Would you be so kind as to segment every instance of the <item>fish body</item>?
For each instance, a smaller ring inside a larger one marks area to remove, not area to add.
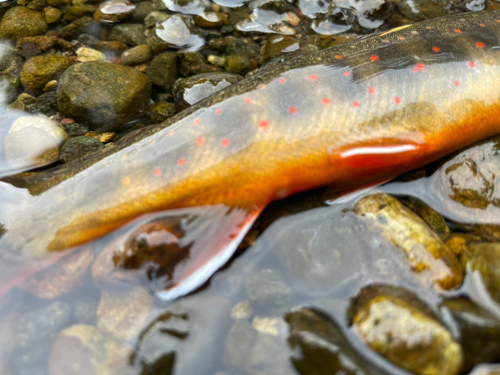
[[[33,253],[60,250],[84,243],[110,232],[145,213],[183,208],[221,204],[247,212],[248,220],[239,224],[240,229],[247,226],[267,203],[307,189],[329,185],[342,189],[351,189],[382,181],[437,159],[475,141],[500,132],[500,10],[452,16],[411,25],[296,58],[272,68],[266,69],[216,94],[141,135],[104,158],[56,177],[45,185],[24,209],[16,210],[5,219],[7,232],[0,240],[0,246],[14,247]],[[22,237],[16,228],[27,224],[34,229]]]

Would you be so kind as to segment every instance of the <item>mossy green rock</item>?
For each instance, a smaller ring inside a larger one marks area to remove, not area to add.
[[[149,66],[146,73],[148,77],[154,84],[167,90],[171,90],[178,76],[178,71],[177,54],[172,52],[165,52],[161,53],[154,57]]]
[[[36,93],[42,91],[46,84],[50,81],[55,79],[71,66],[71,62],[68,57],[60,55],[44,55],[40,56],[36,56],[28,60],[23,66],[21,70],[21,82],[27,91]]]
[[[25,37],[43,35],[48,30],[48,26],[42,13],[20,6],[18,7],[14,7],[8,10],[3,17],[0,23],[0,38],[11,39],[21,37]]]
[[[77,121],[85,123],[93,129],[101,131],[114,131],[120,129],[124,124],[141,116],[141,111],[148,107],[151,96],[151,82],[144,74],[132,68],[106,62],[89,62],[71,66],[61,77],[57,91],[57,99],[59,110]]]

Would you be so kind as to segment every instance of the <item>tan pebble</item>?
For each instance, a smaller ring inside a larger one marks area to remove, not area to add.
[[[106,56],[101,52],[91,48],[87,47],[80,47],[76,52],[78,59],[80,62],[101,61],[106,60]]]
[[[252,322],[252,327],[257,331],[263,333],[269,334],[273,336],[278,336],[279,332],[280,318],[268,317],[262,317],[255,316]]]
[[[220,57],[215,55],[210,55],[209,57],[208,55],[207,61],[211,64],[220,67],[224,67],[226,63],[226,59],[224,57]]]
[[[94,139],[100,140],[100,139],[102,135],[100,132],[94,131],[90,131],[85,134],[86,137],[96,138]]]
[[[106,143],[111,141],[115,135],[117,133],[113,132],[103,132],[99,139],[101,143]]]
[[[149,66],[149,63],[143,63],[145,64],[140,64],[134,67],[134,69],[135,69],[141,72],[146,73],[147,70]]]
[[[243,319],[247,320],[251,317],[253,313],[251,305],[249,300],[245,300],[236,304],[232,309],[231,312],[231,317],[236,320]]]
[[[293,26],[297,26],[299,25],[301,20],[296,14],[292,12],[289,12],[285,15],[287,16],[286,21],[288,23]]]
[[[276,28],[277,32],[284,35],[288,35],[292,36],[296,34],[296,32],[292,27],[285,25],[278,25]]]
[[[29,279],[21,285],[21,289],[39,298],[46,299],[54,299],[71,291],[82,285],[84,277],[93,261],[93,254],[92,249],[84,249],[69,254],[53,265],[41,271]]]
[[[53,80],[49,82],[48,82],[44,88],[43,91],[46,92],[55,91],[57,88],[58,84],[57,80]]]
[[[145,288],[139,286],[132,289],[108,291],[102,290],[101,299],[97,312],[97,327],[103,331],[108,333],[118,340],[122,340],[126,341],[133,340],[145,326],[149,317],[154,307],[153,299],[149,293]]]

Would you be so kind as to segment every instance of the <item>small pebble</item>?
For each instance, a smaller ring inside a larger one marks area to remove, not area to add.
[[[125,0],[110,0],[104,2],[100,4],[98,9],[94,14],[94,20],[99,23],[110,24],[116,23],[129,16],[134,10],[136,6],[129,1]]]
[[[144,44],[139,46],[132,48],[124,52],[121,57],[122,63],[124,65],[134,65],[142,63],[148,61],[152,58],[152,54],[151,49],[148,44]]]
[[[44,7],[43,13],[45,20],[47,24],[50,24],[58,22],[61,18],[62,17],[62,13],[59,9],[54,7],[49,6],[45,8]]]
[[[101,61],[106,60],[106,58],[105,54],[97,50],[91,48],[85,47],[80,47],[76,52],[79,61],[82,62]]]

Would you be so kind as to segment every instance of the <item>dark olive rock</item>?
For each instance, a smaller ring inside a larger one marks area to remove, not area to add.
[[[401,201],[409,208],[420,216],[432,230],[438,234],[441,239],[445,240],[450,234],[450,230],[443,217],[437,212],[423,202],[417,198],[410,197]]]
[[[130,17],[131,22],[141,23],[145,21],[146,16],[155,10],[155,9],[152,3],[148,1],[142,1],[135,4],[135,8],[131,14]]]
[[[92,153],[97,152],[103,149],[104,145],[99,141],[95,138],[82,136],[77,137],[73,138],[66,142],[61,149],[61,156],[64,161],[69,164],[69,163],[77,161]]]
[[[74,123],[63,125],[64,129],[70,137],[73,137],[82,136],[89,132],[90,128],[86,125],[81,123],[73,122]]]
[[[144,43],[145,39],[144,30],[144,26],[141,24],[126,23],[122,24],[119,24],[113,27],[112,31],[109,35],[109,40],[121,42],[130,46],[136,46]]]
[[[10,39],[20,37],[24,37],[42,35],[47,31],[48,26],[42,13],[23,7],[17,6],[8,10],[3,17],[0,23],[0,37],[3,38]]]
[[[100,32],[100,27],[98,23],[94,22],[91,17],[83,17],[74,21],[59,31],[58,36],[69,41],[78,38],[79,35],[84,33],[89,34],[94,36],[98,36]]]
[[[151,82],[145,75],[132,68],[106,62],[88,62],[72,66],[63,74],[58,85],[57,94],[59,110],[77,121],[83,122],[95,130],[104,131],[115,131],[128,122],[141,116],[141,111],[148,107],[151,96]]]
[[[146,72],[146,74],[152,83],[162,88],[170,91],[172,88],[178,76],[177,54],[172,52],[165,52],[159,54],[153,58]]]
[[[151,123],[157,123],[163,121],[168,118],[174,115],[177,111],[176,104],[164,101],[159,101],[151,105],[148,109],[148,115]]]
[[[226,71],[236,73],[241,73],[243,74],[247,72],[251,69],[251,63],[248,57],[237,55],[230,55],[226,58],[225,67]]]
[[[57,112],[57,97],[56,92],[48,92],[41,95],[37,98],[36,107],[37,110],[42,113],[48,116],[52,116],[56,114]]]
[[[485,362],[492,362],[500,360],[500,321],[494,316],[466,298],[461,297],[451,300],[445,301],[442,305],[450,310],[453,317],[458,324],[461,332],[460,342],[463,348],[464,356],[464,370],[470,370],[476,365]]]
[[[181,65],[179,69],[180,74],[184,77],[191,75],[198,74],[216,72],[221,70],[221,69],[210,64],[208,64],[204,56],[200,52],[194,51],[190,51],[188,52],[184,52],[177,54],[181,62]]]
[[[236,83],[242,79],[241,75],[226,73],[205,73],[177,80],[174,86],[173,93],[179,108],[184,109],[231,85]]]

